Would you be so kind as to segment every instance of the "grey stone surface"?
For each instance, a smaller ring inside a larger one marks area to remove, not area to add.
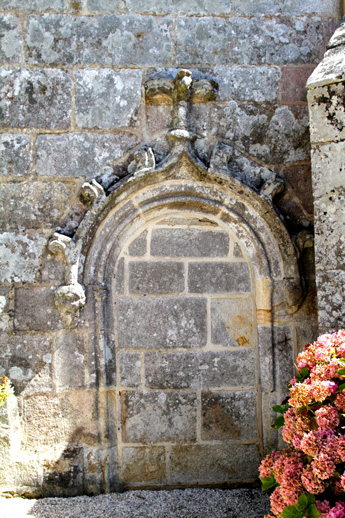
[[[307,63],[318,62],[327,42],[327,36],[331,34],[330,22],[318,18],[300,17],[298,21],[298,32],[293,20],[266,19],[261,17],[245,18],[231,18],[227,19],[206,17],[196,18],[179,18],[177,28],[177,62],[184,65],[194,64],[224,65],[230,62],[235,64],[252,65],[299,63]]]
[[[172,479],[173,483],[181,483],[185,484],[190,483],[197,477],[198,483],[220,483],[224,481],[248,480],[253,480],[257,478],[257,468],[260,462],[260,456],[256,445],[235,445],[229,443],[211,445],[207,444],[199,445],[173,446],[172,450],[171,459]]]
[[[345,222],[343,217],[345,208],[345,196],[344,187],[340,187],[334,186],[334,189],[330,190],[325,197],[315,200],[315,223],[316,227],[315,234],[315,258],[318,272],[330,270],[345,270]],[[327,178],[324,183],[327,185]],[[337,168],[334,168],[335,173]]]
[[[256,407],[256,395],[254,391],[246,392],[237,392],[226,391],[222,392],[202,392],[201,397],[201,414],[202,418],[201,429],[201,434],[202,440],[248,440],[257,438],[257,428],[254,424],[257,422]]]
[[[152,12],[156,14],[215,14],[217,15],[222,14],[229,14],[232,9],[231,3],[227,0],[156,0],[154,3],[149,0],[127,0],[127,7],[133,12],[151,13]]]
[[[76,122],[79,127],[84,128],[96,128],[107,129],[115,127],[128,126],[132,126],[136,124],[141,97],[141,72],[138,70],[122,70],[118,71],[108,70],[96,70],[91,69],[78,71],[76,75]]]
[[[254,336],[253,319],[253,301],[249,299],[212,299],[211,304],[211,338],[213,343],[228,346],[254,346],[255,342]]]
[[[318,299],[318,315],[319,325],[323,331],[335,331],[344,328],[345,324],[344,306],[343,295],[345,287],[345,272],[342,270],[330,270],[328,271],[321,271],[317,273]]]
[[[323,60],[319,64],[313,72],[307,82],[307,87],[312,88],[318,86],[322,86],[330,84],[345,79],[344,68],[344,50],[342,46],[338,47],[332,48],[326,52]]]
[[[14,63],[22,61],[23,57],[23,46],[22,31],[20,21],[18,18],[10,14],[0,14],[0,61],[4,63]]]
[[[67,4],[67,0],[12,0],[0,0],[0,9],[16,9],[25,11],[29,11],[33,10],[38,11],[51,11],[49,10],[57,11],[61,11],[66,8]]]
[[[274,327],[273,331],[274,349],[275,347],[273,362],[274,360],[274,375],[278,390],[285,392],[294,374],[293,341],[291,327],[283,326],[285,327]]]
[[[199,298],[165,298],[156,299],[143,297],[139,298],[125,298],[117,297],[115,310],[117,314],[119,347],[138,348],[161,348],[186,347],[202,347],[207,341],[206,319],[206,300]]]
[[[125,483],[131,483],[135,482],[144,483],[161,483],[166,481],[166,462],[165,447],[124,447],[122,453],[122,478]]]
[[[40,331],[44,332],[48,330],[54,330],[59,328],[59,316],[56,308],[54,299],[55,291],[54,287],[31,287],[27,288],[16,288],[15,295],[15,316],[14,323],[16,331]]]
[[[122,8],[124,7],[124,1],[122,0],[88,0],[86,1],[88,9],[94,12],[100,13],[107,12],[116,12]]]
[[[11,232],[3,232],[0,236],[0,254],[1,258],[0,269],[0,282],[7,284],[29,282],[34,282],[37,274],[39,263],[43,249],[46,246],[47,236],[38,234],[18,234]]]
[[[162,389],[173,389],[194,388],[198,387],[203,389],[214,388],[244,386],[250,386],[254,384],[255,370],[254,364],[255,360],[254,353],[248,350],[246,351],[219,351],[176,353],[165,354],[153,352],[145,353],[145,385],[151,388]]]
[[[38,174],[44,176],[52,176],[63,177],[67,176],[76,177],[82,177],[89,180],[96,176],[99,171],[106,166],[110,166],[113,162],[127,152],[138,143],[138,138],[134,135],[129,133],[116,135],[104,135],[85,133],[71,133],[73,134],[51,135],[42,135],[38,136],[36,141],[37,155],[37,160],[36,169]]]
[[[248,264],[243,262],[236,263],[220,262],[196,262],[188,264],[188,288],[191,293],[228,293],[249,292],[251,288],[250,274]]]
[[[120,352],[118,356],[119,367],[120,377],[120,384],[125,387],[135,387],[139,386],[141,382],[141,378],[140,374],[142,365],[141,358],[139,354],[134,352]]]
[[[185,267],[182,262],[164,261],[135,261],[137,262],[132,261],[128,263],[129,277],[129,293],[179,293],[185,290]]]
[[[0,72],[0,124],[2,128],[22,128],[26,127],[56,129],[68,128],[70,123],[71,105],[71,94],[72,82],[69,74],[62,70],[54,69],[12,69],[5,67],[1,67]]]
[[[310,123],[311,141],[316,143],[342,140],[345,136],[345,117],[343,99],[345,88],[344,81],[336,84],[319,87],[308,91],[308,101],[311,125]]]
[[[28,18],[28,45],[29,63],[56,65],[60,64],[71,65],[76,64],[129,65],[164,66],[170,62],[172,30],[172,18],[143,17],[132,15],[85,17],[54,15],[39,17],[33,15]]]
[[[276,101],[278,97],[278,86],[280,78],[280,70],[276,68],[261,66],[263,67],[246,67],[234,66],[232,67],[220,65],[215,67],[214,72],[219,85],[219,99],[227,101],[234,99],[242,101],[268,102]]]
[[[84,382],[85,346],[84,339],[80,334],[64,333],[64,334],[54,338],[53,355],[55,382],[57,387],[69,387],[82,386]]]
[[[330,16],[340,16],[340,6],[338,0],[289,0],[285,1],[273,0],[267,0],[260,2],[254,2],[251,0],[233,0],[232,7],[234,13],[249,16],[256,16],[260,14],[269,15],[291,15],[312,14],[318,15],[327,14]]]
[[[73,185],[60,182],[23,182],[18,184],[16,183],[2,184],[0,191],[0,222],[4,230],[45,227],[48,228],[54,227],[61,222],[64,213],[74,195],[73,189]]]
[[[30,144],[30,138],[28,135],[18,134],[0,134],[0,175],[5,176],[24,176],[30,173],[30,161],[31,157]]]
[[[151,392],[135,392],[123,391],[121,399],[122,419],[122,439],[124,443],[135,443],[139,442],[149,444],[153,444],[159,442],[194,442],[196,437],[196,395],[189,392],[169,393],[157,391]]]
[[[128,252],[130,256],[142,256],[146,254],[147,250],[147,231],[143,231],[136,239],[132,241],[128,248]]]
[[[180,257],[223,257],[228,255],[229,251],[229,237],[227,233],[223,232],[199,229],[173,229],[153,229],[151,243],[151,253],[153,256]]]
[[[125,265],[124,258],[120,258],[117,265],[116,269],[115,280],[115,292],[118,294],[123,294],[124,292],[124,267]]]

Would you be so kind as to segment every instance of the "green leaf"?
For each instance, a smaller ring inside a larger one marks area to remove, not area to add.
[[[314,494],[308,493],[307,492],[307,496],[309,505],[314,504],[315,504],[316,501],[315,496]]]
[[[306,513],[307,518],[318,518],[320,517],[320,513],[319,513],[315,504],[312,504],[307,508]]]
[[[297,509],[295,505],[290,505],[286,507],[285,508],[282,513],[282,517],[285,518],[303,518],[303,513],[299,510]]]
[[[308,504],[309,504],[307,495],[304,493],[302,493],[298,499],[298,500],[296,505],[299,510],[303,512],[308,506]]]
[[[337,392],[341,392],[341,391],[345,390],[345,383],[340,385],[339,385],[337,389]]]
[[[273,472],[269,478],[266,478],[260,477],[260,480],[262,484],[262,491],[265,491],[274,487],[278,485],[276,481]]]
[[[339,369],[337,372],[339,375],[344,376],[345,376],[345,369]]]
[[[279,429],[283,426],[285,422],[284,417],[283,415],[279,415],[281,416],[277,417],[275,421],[274,420],[273,428],[278,429]]]
[[[305,367],[301,369],[296,376],[296,381],[300,383],[302,383],[309,375],[309,371],[308,367]]]
[[[288,403],[283,406],[281,405],[274,405],[272,408],[274,412],[278,413],[285,414],[286,412],[290,407],[290,406]]]
[[[345,367],[345,359],[338,359],[340,358],[337,359],[340,364]]]

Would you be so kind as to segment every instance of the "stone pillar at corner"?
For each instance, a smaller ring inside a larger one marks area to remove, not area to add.
[[[344,21],[331,38],[323,60],[314,71],[307,83],[310,120],[313,188],[315,221],[315,242],[317,291],[319,318],[319,332],[328,332],[345,326],[344,298],[345,278],[345,93],[345,26]]]

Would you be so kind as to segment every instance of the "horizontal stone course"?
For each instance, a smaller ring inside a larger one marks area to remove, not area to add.
[[[21,24],[18,18],[10,14],[0,14],[0,62],[7,63],[14,63],[22,61],[23,57],[23,42]]]
[[[152,444],[159,442],[194,442],[196,437],[196,395],[191,393],[182,392],[176,393],[171,392],[167,393],[158,391],[152,392],[137,392],[123,391],[121,395],[122,425],[122,439],[124,443],[135,443],[139,442],[143,443]]]
[[[211,299],[211,335],[212,343],[227,346],[254,346],[255,342],[254,338],[253,317],[253,301],[249,299]]]
[[[128,266],[129,274],[129,293],[178,293],[184,291],[185,283],[185,277],[184,272],[185,268],[183,262],[163,261],[153,261],[147,262],[139,261],[135,262],[131,261]]]
[[[257,428],[254,424],[257,422],[256,409],[256,395],[254,391],[246,392],[203,392],[201,395],[201,413],[202,417],[201,432],[201,436],[202,440],[245,440],[257,438]]]
[[[135,352],[120,352],[118,356],[119,367],[120,377],[120,385],[127,387],[136,387],[140,385],[141,381],[140,370],[141,372],[141,359],[139,354]]]
[[[81,17],[61,15],[51,15],[43,17],[33,15],[28,18],[28,59],[30,64],[70,65],[81,64],[124,65],[163,66],[169,63],[171,53],[172,21],[171,17],[158,18],[150,16],[120,15],[89,17]]]
[[[318,62],[326,46],[327,39],[331,34],[332,28],[330,22],[316,18],[300,17],[298,21],[299,30],[297,30],[293,19],[264,19],[259,17],[247,18],[242,17],[225,19],[208,17],[194,18],[181,18],[177,21],[177,62],[185,66],[189,64],[218,65],[230,63],[252,65],[299,63],[309,63]],[[248,41],[252,42],[248,46]]]
[[[153,12],[159,14],[179,14],[183,13],[188,14],[227,14],[231,12],[232,6],[228,0],[155,0],[155,2],[148,0],[127,0],[127,6],[131,12]]]
[[[67,6],[67,0],[0,0],[0,9],[14,9],[26,11],[49,11],[51,10],[56,11],[60,11],[64,10]]]
[[[166,481],[166,467],[165,448],[158,446],[154,447],[124,447],[122,450],[122,480],[126,483],[132,483],[136,482],[143,483],[161,483]]]
[[[32,235],[24,234],[19,234],[12,232],[3,232],[0,236],[0,254],[1,258],[0,267],[0,283],[11,284],[16,283],[31,282],[35,281],[38,270],[40,258],[47,241],[47,236],[36,234]]]
[[[144,297],[138,298],[126,298],[118,297],[115,306],[118,330],[118,342],[120,348],[153,348],[200,347],[206,344],[207,339],[206,318],[206,300],[201,298],[148,298]]]
[[[190,293],[230,293],[249,292],[251,288],[250,274],[248,264],[243,262],[234,263],[222,262],[197,262],[188,264],[188,288]]]
[[[193,388],[198,387],[204,389],[211,388],[251,386],[255,385],[255,356],[253,350],[243,350],[235,351],[210,351],[178,353],[159,353],[153,352],[145,353],[145,385],[151,388],[164,389],[174,389]]]
[[[30,173],[30,162],[31,158],[30,143],[30,137],[22,134],[0,134],[0,176],[24,176]]]
[[[225,101],[234,99],[243,101],[266,102],[276,101],[278,97],[278,85],[281,74],[279,68],[265,67],[246,67],[234,66],[232,67],[220,65],[215,67],[214,72],[219,85],[219,99]]]
[[[313,14],[318,15],[325,14],[331,16],[340,16],[340,5],[338,0],[289,0],[285,1],[275,0],[270,0],[255,2],[252,0],[234,0],[231,2],[233,13],[251,16],[256,16],[261,14],[268,15],[290,15]]]
[[[155,256],[180,257],[223,257],[228,255],[229,251],[229,235],[225,232],[208,230],[179,228],[171,229],[170,228],[152,229],[151,248],[151,255]]]
[[[89,180],[96,176],[99,171],[106,166],[110,166],[113,162],[127,152],[138,143],[138,137],[130,133],[115,135],[102,135],[87,133],[71,133],[73,134],[53,135],[38,135],[36,142],[37,156],[36,169],[37,173],[42,176],[73,177],[82,177]]]
[[[117,127],[132,126],[136,124],[138,112],[141,100],[141,72],[138,70],[125,70],[115,71],[107,69],[99,70],[90,69],[77,71],[76,76],[76,97],[75,101],[76,119],[77,126],[81,128],[95,128],[108,129]]]
[[[66,129],[70,126],[72,81],[69,74],[62,70],[56,69],[34,69],[18,68],[12,69],[5,67],[0,67],[0,128],[27,128]]]
[[[208,444],[198,445],[193,445],[173,446],[171,456],[171,462],[172,482],[176,484],[181,484],[194,483],[196,479],[199,484],[206,483],[215,483],[250,480],[254,481],[257,477],[257,471],[260,461],[260,454],[256,445],[234,445],[231,442],[227,443],[212,445]]]
[[[14,322],[16,331],[49,331],[61,328],[58,312],[56,308],[54,299],[55,291],[53,287],[31,287],[29,288],[17,288],[15,292],[15,317]]]

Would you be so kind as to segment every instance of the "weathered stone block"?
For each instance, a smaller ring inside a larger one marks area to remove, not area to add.
[[[293,347],[292,332],[290,327],[285,326],[283,327],[273,327],[273,337],[275,350],[273,359],[274,363],[274,376],[277,389],[282,391],[283,393],[287,391],[289,383],[294,374],[293,357]]]
[[[311,141],[316,143],[343,140],[345,137],[345,113],[343,100],[345,89],[345,82],[319,87],[308,91],[308,101],[310,116],[310,125]]]
[[[57,65],[63,64],[68,65],[80,64],[125,65],[164,66],[170,62],[172,30],[172,17],[159,18],[150,16],[120,15],[89,17],[81,17],[61,15],[52,15],[41,17],[34,15],[28,18],[28,45],[29,63]]]
[[[188,392],[170,393],[157,391],[153,392],[128,392],[124,391],[121,395],[122,421],[122,440],[126,443],[135,443],[139,442],[143,443],[172,442],[194,442],[196,435],[196,395]]]
[[[249,299],[212,299],[211,304],[211,337],[213,343],[226,346],[254,346],[253,311],[253,302]]]
[[[123,7],[123,0],[87,0],[87,6],[89,10],[102,13],[103,12],[116,12]]]
[[[172,450],[171,459],[172,482],[176,484],[182,484],[193,483],[197,480],[199,484],[219,484],[223,482],[248,481],[254,481],[257,477],[257,472],[260,461],[260,454],[256,445],[235,445],[228,443],[213,445],[206,444],[200,445],[193,445],[173,446]]]
[[[10,14],[2,14],[0,17],[0,61],[4,63],[14,63],[22,61],[23,57],[23,46],[22,31],[20,21],[18,18]]]
[[[123,257],[121,258],[120,258],[117,264],[115,278],[115,292],[118,294],[123,294],[124,292],[124,270],[125,262]]]
[[[325,48],[327,41],[325,33],[330,34],[328,27],[330,22],[316,18],[300,17],[298,21],[299,27],[297,32],[294,20],[265,19],[251,18],[240,17],[227,19],[206,17],[196,18],[179,18],[177,26],[177,62],[181,64],[208,64],[213,65],[229,63],[251,65],[297,63],[309,63],[318,62],[320,55],[320,50]],[[250,39],[251,45],[246,44]]]
[[[133,12],[139,12],[144,13],[146,12],[158,14],[215,14],[217,15],[230,13],[232,7],[227,0],[159,0],[154,2],[154,6],[149,0],[127,0],[127,7]]]
[[[29,11],[33,10],[38,11],[48,11],[52,10],[57,11],[61,11],[66,8],[66,4],[67,0],[25,0],[25,3],[21,0],[0,0],[0,9],[16,9],[25,11]]]
[[[0,137],[0,176],[24,176],[30,173],[30,162],[31,158],[30,143],[30,139],[28,135],[14,134],[2,134]]]
[[[255,355],[253,350],[226,351],[212,351],[200,353],[199,359],[200,363],[200,370],[201,386],[203,389],[212,388],[251,386],[255,385]]]
[[[147,231],[144,231],[130,244],[128,248],[128,252],[130,256],[142,256],[146,254],[147,250]]]
[[[254,391],[246,392],[203,392],[201,396],[201,401],[202,425],[201,434],[202,440],[240,440],[257,439],[257,434],[256,395]]]
[[[281,89],[282,103],[285,104],[297,102],[307,102],[307,97],[306,84],[308,79],[315,67],[307,67],[286,67],[282,68]]]
[[[268,0],[264,2],[254,2],[251,0],[233,0],[232,5],[233,13],[250,16],[256,16],[260,14],[267,15],[289,15],[314,14],[318,15],[323,14],[327,14],[331,16],[340,16],[339,8],[340,10],[339,2],[335,0],[289,0],[282,2],[278,0]]]
[[[344,302],[343,296],[345,288],[345,272],[342,270],[331,270],[327,271],[320,271],[317,276],[318,294],[318,305],[319,325],[323,331],[337,330],[345,327]]]
[[[118,71],[108,70],[91,70],[81,70],[76,73],[76,122],[79,127],[108,129],[110,128],[124,126],[131,126],[136,123],[141,97],[141,72],[138,70],[122,70]]]
[[[59,328],[59,317],[54,298],[55,292],[55,287],[33,287],[29,288],[17,288],[15,292],[15,329],[18,331],[42,331],[53,330]]]
[[[185,267],[183,263],[168,261],[153,261],[147,262],[139,261],[135,262],[133,261],[128,264],[129,274],[129,289],[130,293],[179,293],[185,290],[185,278],[184,271]]]
[[[116,135],[101,135],[86,133],[73,133],[75,134],[52,135],[41,135],[37,137],[36,145],[37,149],[37,174],[44,176],[52,176],[63,177],[67,176],[76,177],[82,177],[89,180],[93,178],[103,167],[112,165],[114,161],[119,158],[137,144],[138,140],[136,136],[128,133]]]
[[[57,387],[69,387],[80,386],[84,384],[85,345],[83,336],[78,334],[64,333],[64,334],[55,338],[54,343],[54,352],[55,382]]]
[[[340,45],[334,48],[331,48],[326,52],[323,60],[319,64],[314,71],[308,80],[307,84],[307,88],[323,87],[321,86],[337,83],[339,80],[344,79],[343,56],[343,47],[344,46]]]
[[[0,236],[0,254],[2,259],[0,266],[0,282],[3,283],[33,282],[36,277],[43,248],[45,247],[47,239],[46,236],[31,234],[17,234],[10,232],[3,232]]]
[[[344,174],[345,162],[344,158],[345,146],[345,142],[332,142],[332,143],[314,146],[312,148],[312,165],[313,187],[313,192],[315,199],[326,197],[333,197],[333,201],[335,200],[337,193],[342,194],[342,191],[344,183]],[[328,174],[330,170],[332,174]],[[315,209],[317,212],[317,208],[315,205]]]
[[[118,356],[120,375],[120,385],[126,387],[138,387],[141,383],[141,370],[142,364],[140,355],[138,353],[130,352],[120,352]]]
[[[206,322],[207,318],[206,300],[199,298],[177,298],[159,299],[143,298],[135,299],[118,297],[115,308],[117,313],[119,347],[142,348],[201,347],[206,344],[207,338]]]
[[[25,182],[19,183],[2,184],[0,191],[0,220],[3,230],[8,229],[37,228],[42,226],[50,228],[55,226],[60,223],[63,215],[74,194],[73,189],[73,183],[65,184],[61,182]]]
[[[165,447],[125,447],[122,451],[122,479],[124,483],[132,483],[136,482],[143,483],[162,483],[166,481],[166,470]]]
[[[178,257],[223,257],[228,255],[229,251],[229,236],[226,232],[197,229],[167,229],[153,229],[151,241],[151,253],[153,256]]]
[[[1,85],[0,90],[0,123],[2,128],[23,128],[28,127],[52,129],[68,128],[70,123],[72,82],[69,74],[62,70],[54,69],[10,69],[3,66],[0,70]]]
[[[188,268],[188,288],[191,293],[224,293],[249,292],[251,288],[250,274],[248,264],[243,262],[233,263],[208,262],[202,263],[189,263]]]
[[[329,183],[329,179],[325,178],[325,189],[329,188],[328,195],[315,201],[315,222],[316,226],[315,235],[315,257],[318,273],[322,270],[345,270],[345,220],[344,213],[345,207],[344,188],[338,187],[338,179],[343,173],[337,174],[337,169],[335,166],[331,173],[334,172],[334,182],[336,185],[331,190]],[[328,177],[333,175],[327,174],[324,175]],[[321,181],[318,186],[321,190]],[[329,172],[330,168],[323,170]]]
[[[247,67],[245,68],[237,66],[232,67],[226,66],[216,66],[214,70],[219,86],[219,99],[227,101],[234,99],[243,101],[266,102],[276,101],[278,97],[278,84],[280,77],[280,71],[278,68],[260,67]]]
[[[145,386],[158,389],[179,389],[196,387],[200,385],[199,355],[191,352],[183,353],[165,354],[153,352],[145,353]]]
[[[232,101],[217,111],[218,131],[219,138],[224,138],[232,141],[237,148],[266,163],[277,164],[307,160],[309,156],[310,143],[308,111],[306,106],[260,106],[248,104],[242,104]]]
[[[84,465],[84,455],[83,448],[79,446],[68,446],[62,453],[60,457],[56,462],[52,461],[47,461],[44,463],[42,488],[43,496],[60,496],[69,497],[79,495],[83,493],[83,489],[84,475],[83,471]]]

